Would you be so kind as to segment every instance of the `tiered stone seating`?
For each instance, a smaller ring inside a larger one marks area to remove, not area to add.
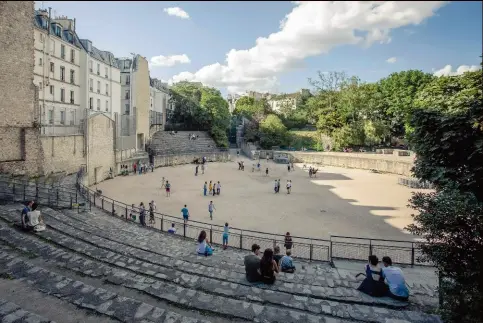
[[[153,150],[156,155],[179,154],[183,154],[201,152],[209,152],[216,151],[216,144],[207,132],[179,131],[174,136],[167,131],[158,131],[153,136],[149,147]],[[189,133],[199,136],[196,140],[189,140]]]
[[[55,323],[55,322],[25,310],[16,304],[0,298],[0,322],[30,322],[35,323]]]
[[[79,213],[73,210],[58,210],[42,207],[41,211],[48,225],[47,231],[34,234],[23,233],[8,225],[19,218],[20,204],[0,205],[0,268],[12,278],[31,281],[32,288],[55,295],[81,307],[123,322],[353,322],[441,322],[437,316],[424,313],[423,309],[434,308],[437,302],[434,287],[411,284],[410,305],[385,298],[372,298],[355,290],[359,282],[351,275],[343,277],[327,264],[298,262],[297,274],[280,274],[274,286],[252,285],[244,279],[243,258],[247,252],[234,249],[218,250],[210,257],[202,257],[195,254],[195,241],[161,233],[122,220],[95,209],[88,213]],[[96,287],[97,282],[104,283],[102,288]]]

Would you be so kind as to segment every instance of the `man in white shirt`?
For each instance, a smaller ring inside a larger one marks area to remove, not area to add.
[[[35,231],[37,232],[44,231],[46,228],[42,218],[40,214],[40,211],[36,210],[39,204],[35,203],[32,206],[32,211],[28,212],[28,217],[29,219],[27,224],[30,229]]]

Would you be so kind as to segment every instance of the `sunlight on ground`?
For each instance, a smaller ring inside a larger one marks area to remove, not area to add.
[[[286,165],[262,162],[262,170],[269,166],[269,177],[263,172],[251,171],[252,161],[245,159],[245,171],[239,171],[236,161],[228,163],[209,163],[204,175],[194,176],[194,165],[157,168],[154,173],[121,177],[106,181],[98,185],[105,195],[128,204],[134,203],[138,205],[142,201],[146,204],[151,200],[156,200],[159,212],[180,217],[181,207],[187,204],[193,220],[222,225],[227,222],[233,227],[283,234],[288,231],[295,236],[308,236],[316,238],[327,238],[331,235],[340,235],[392,239],[408,239],[412,238],[401,230],[412,222],[410,209],[406,206],[413,190],[397,184],[398,175],[376,174],[364,170],[329,167],[320,167],[316,178],[309,178],[307,170],[303,170],[301,164],[296,165],[296,171],[288,173]],[[202,190],[204,181],[221,181],[222,191],[220,196],[203,196]],[[166,197],[164,191],[160,188],[163,175],[172,185],[172,197]],[[208,208],[209,200],[213,200],[216,208],[213,221],[209,219]],[[275,179],[281,179],[281,192],[275,195],[273,188]],[[292,194],[288,195],[285,188],[286,182],[289,178],[292,182]]]

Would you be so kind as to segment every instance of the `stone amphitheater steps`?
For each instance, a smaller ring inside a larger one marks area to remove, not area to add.
[[[76,306],[54,296],[48,295],[32,289],[32,286],[28,284],[25,280],[9,279],[0,279],[0,291],[1,296],[0,303],[0,322],[31,323],[55,322],[70,323],[114,323],[119,321],[106,317],[102,317],[90,311],[81,309]],[[17,304],[21,304],[21,308]]]
[[[78,307],[117,321],[129,323],[139,322],[142,323],[152,323],[156,322],[171,323],[177,322],[182,323],[207,323],[212,321],[187,317],[180,315],[175,312],[167,311],[161,308],[152,306],[143,302],[114,293],[102,288],[97,288],[77,280],[72,279],[41,267],[24,258],[23,256],[3,245],[0,251],[0,266],[2,275],[7,276],[11,279],[25,281],[33,288],[45,294],[54,296]],[[108,322],[101,319],[94,322]],[[68,322],[63,320],[60,322]]]
[[[216,147],[216,144],[213,139],[209,136],[207,132],[195,131],[180,131],[175,135],[171,135],[170,132],[158,131],[153,136],[149,147],[158,155],[191,153],[196,152],[205,152],[214,151]],[[199,136],[199,138],[195,140],[189,140],[189,134],[192,133]]]
[[[152,253],[164,257],[177,258],[176,266],[182,267],[187,263],[196,263],[202,266],[215,267],[207,272],[213,271],[212,277],[223,277],[229,275],[229,280],[236,283],[245,282],[244,273],[243,258],[247,253],[232,250],[228,252],[216,252],[214,256],[206,258],[194,255],[192,251],[195,247],[193,243],[170,235],[163,235],[156,231],[133,225],[129,222],[121,221],[117,218],[103,215],[93,217],[93,214],[79,214],[66,210],[62,211],[71,217],[66,218],[50,209],[51,214],[59,221],[74,227],[90,235],[109,240],[108,244],[112,250],[124,250],[128,245],[128,255],[136,257],[144,254],[142,260],[149,260]],[[344,287],[351,290],[344,295],[349,302],[351,296],[359,294],[365,298],[367,303],[373,302],[374,299],[354,290],[361,282],[352,275],[340,276],[336,269],[332,268],[327,264],[313,264],[302,262],[301,265],[307,269],[298,269],[296,274],[289,274],[281,273],[277,279],[288,284],[299,283],[298,290],[306,289],[304,285],[327,287]],[[437,307],[437,295],[433,286],[416,284],[411,284],[412,297],[411,302],[426,307]],[[397,307],[401,303],[382,298],[377,300],[381,305],[385,304],[389,306]],[[193,269],[188,267],[187,271],[195,272],[199,271],[198,265]],[[120,231],[124,233],[122,238],[116,238]],[[327,296],[327,291],[318,291],[315,295],[322,293]],[[283,288],[295,288],[291,285],[284,285]],[[131,232],[121,228],[131,229]],[[222,257],[232,255],[227,259]],[[109,224],[104,225],[102,220]],[[180,249],[180,244],[185,247]],[[164,258],[163,263],[168,260]]]
[[[25,310],[16,304],[8,301],[4,299],[0,298],[0,322],[10,323],[17,322],[40,323],[55,323],[55,321],[50,320],[43,317]]]
[[[331,301],[325,301],[312,297],[300,296],[271,290],[245,286],[236,283],[196,275],[196,271],[189,274],[169,266],[163,267],[150,262],[124,256],[113,249],[96,246],[103,240],[89,234],[88,239],[97,242],[89,244],[80,235],[73,239],[76,232],[75,228],[53,220],[49,221],[51,229],[36,236],[56,244],[77,254],[73,258],[61,250],[47,250],[55,247],[39,241],[35,242],[35,236],[18,237],[9,229],[2,229],[2,238],[12,243],[29,248],[31,252],[44,252],[43,256],[51,259],[57,257],[67,267],[93,277],[102,277],[111,283],[118,284],[141,291],[166,301],[174,300],[183,304],[189,304],[199,310],[206,310],[221,315],[257,321],[257,312],[261,318],[267,315],[273,318],[268,322],[276,322],[275,314],[285,317],[284,322],[289,322],[301,317],[313,322],[321,322],[338,318],[368,322],[384,322],[387,317],[397,318],[403,322],[437,322],[436,317],[410,311],[398,311],[362,305],[347,304]],[[230,303],[230,307],[252,309],[252,311],[237,313],[224,308],[221,304],[226,300]],[[10,220],[16,217],[8,210],[2,214],[2,218]],[[178,291],[173,295],[159,294],[159,290]],[[331,316],[313,315],[298,311],[298,309],[307,312],[327,314]],[[192,296],[189,300],[184,302],[179,293]],[[83,258],[90,258],[87,267],[79,267],[87,260]],[[123,248],[118,244],[115,248]],[[155,255],[149,255],[154,260]]]

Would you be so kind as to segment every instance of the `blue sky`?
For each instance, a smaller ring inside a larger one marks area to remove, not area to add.
[[[410,69],[420,69],[427,72],[434,72],[447,66],[445,74],[454,73],[460,65],[479,66],[482,49],[482,2],[454,2],[437,5],[432,2],[415,2],[400,8],[389,5],[378,13],[380,22],[370,22],[375,9],[345,2],[337,4],[332,8],[330,3],[296,4],[289,2],[63,2],[44,1],[43,8],[52,7],[56,14],[76,18],[79,37],[90,39],[98,49],[112,51],[117,57],[128,56],[131,51],[150,59],[162,55],[150,68],[152,76],[165,80],[196,80],[218,87],[223,91],[268,90],[276,92],[292,92],[308,86],[307,78],[316,76],[316,71],[342,71],[370,82],[375,81],[393,72]],[[364,36],[374,30],[375,41],[366,46],[361,42],[354,43],[353,35]],[[240,52],[255,47],[257,39],[278,32],[277,36],[259,46],[252,53]],[[185,18],[167,14],[166,8],[179,8],[186,13]],[[292,10],[299,11],[287,18],[284,31],[280,32],[281,22]],[[226,62],[227,54],[232,49],[238,50],[230,56],[230,62]],[[346,18],[339,18],[348,12],[353,16]],[[388,58],[396,58],[394,63],[387,63]],[[403,11],[407,13],[405,18],[398,18]],[[36,1],[36,9],[43,3]],[[217,63],[210,68],[199,69]]]

